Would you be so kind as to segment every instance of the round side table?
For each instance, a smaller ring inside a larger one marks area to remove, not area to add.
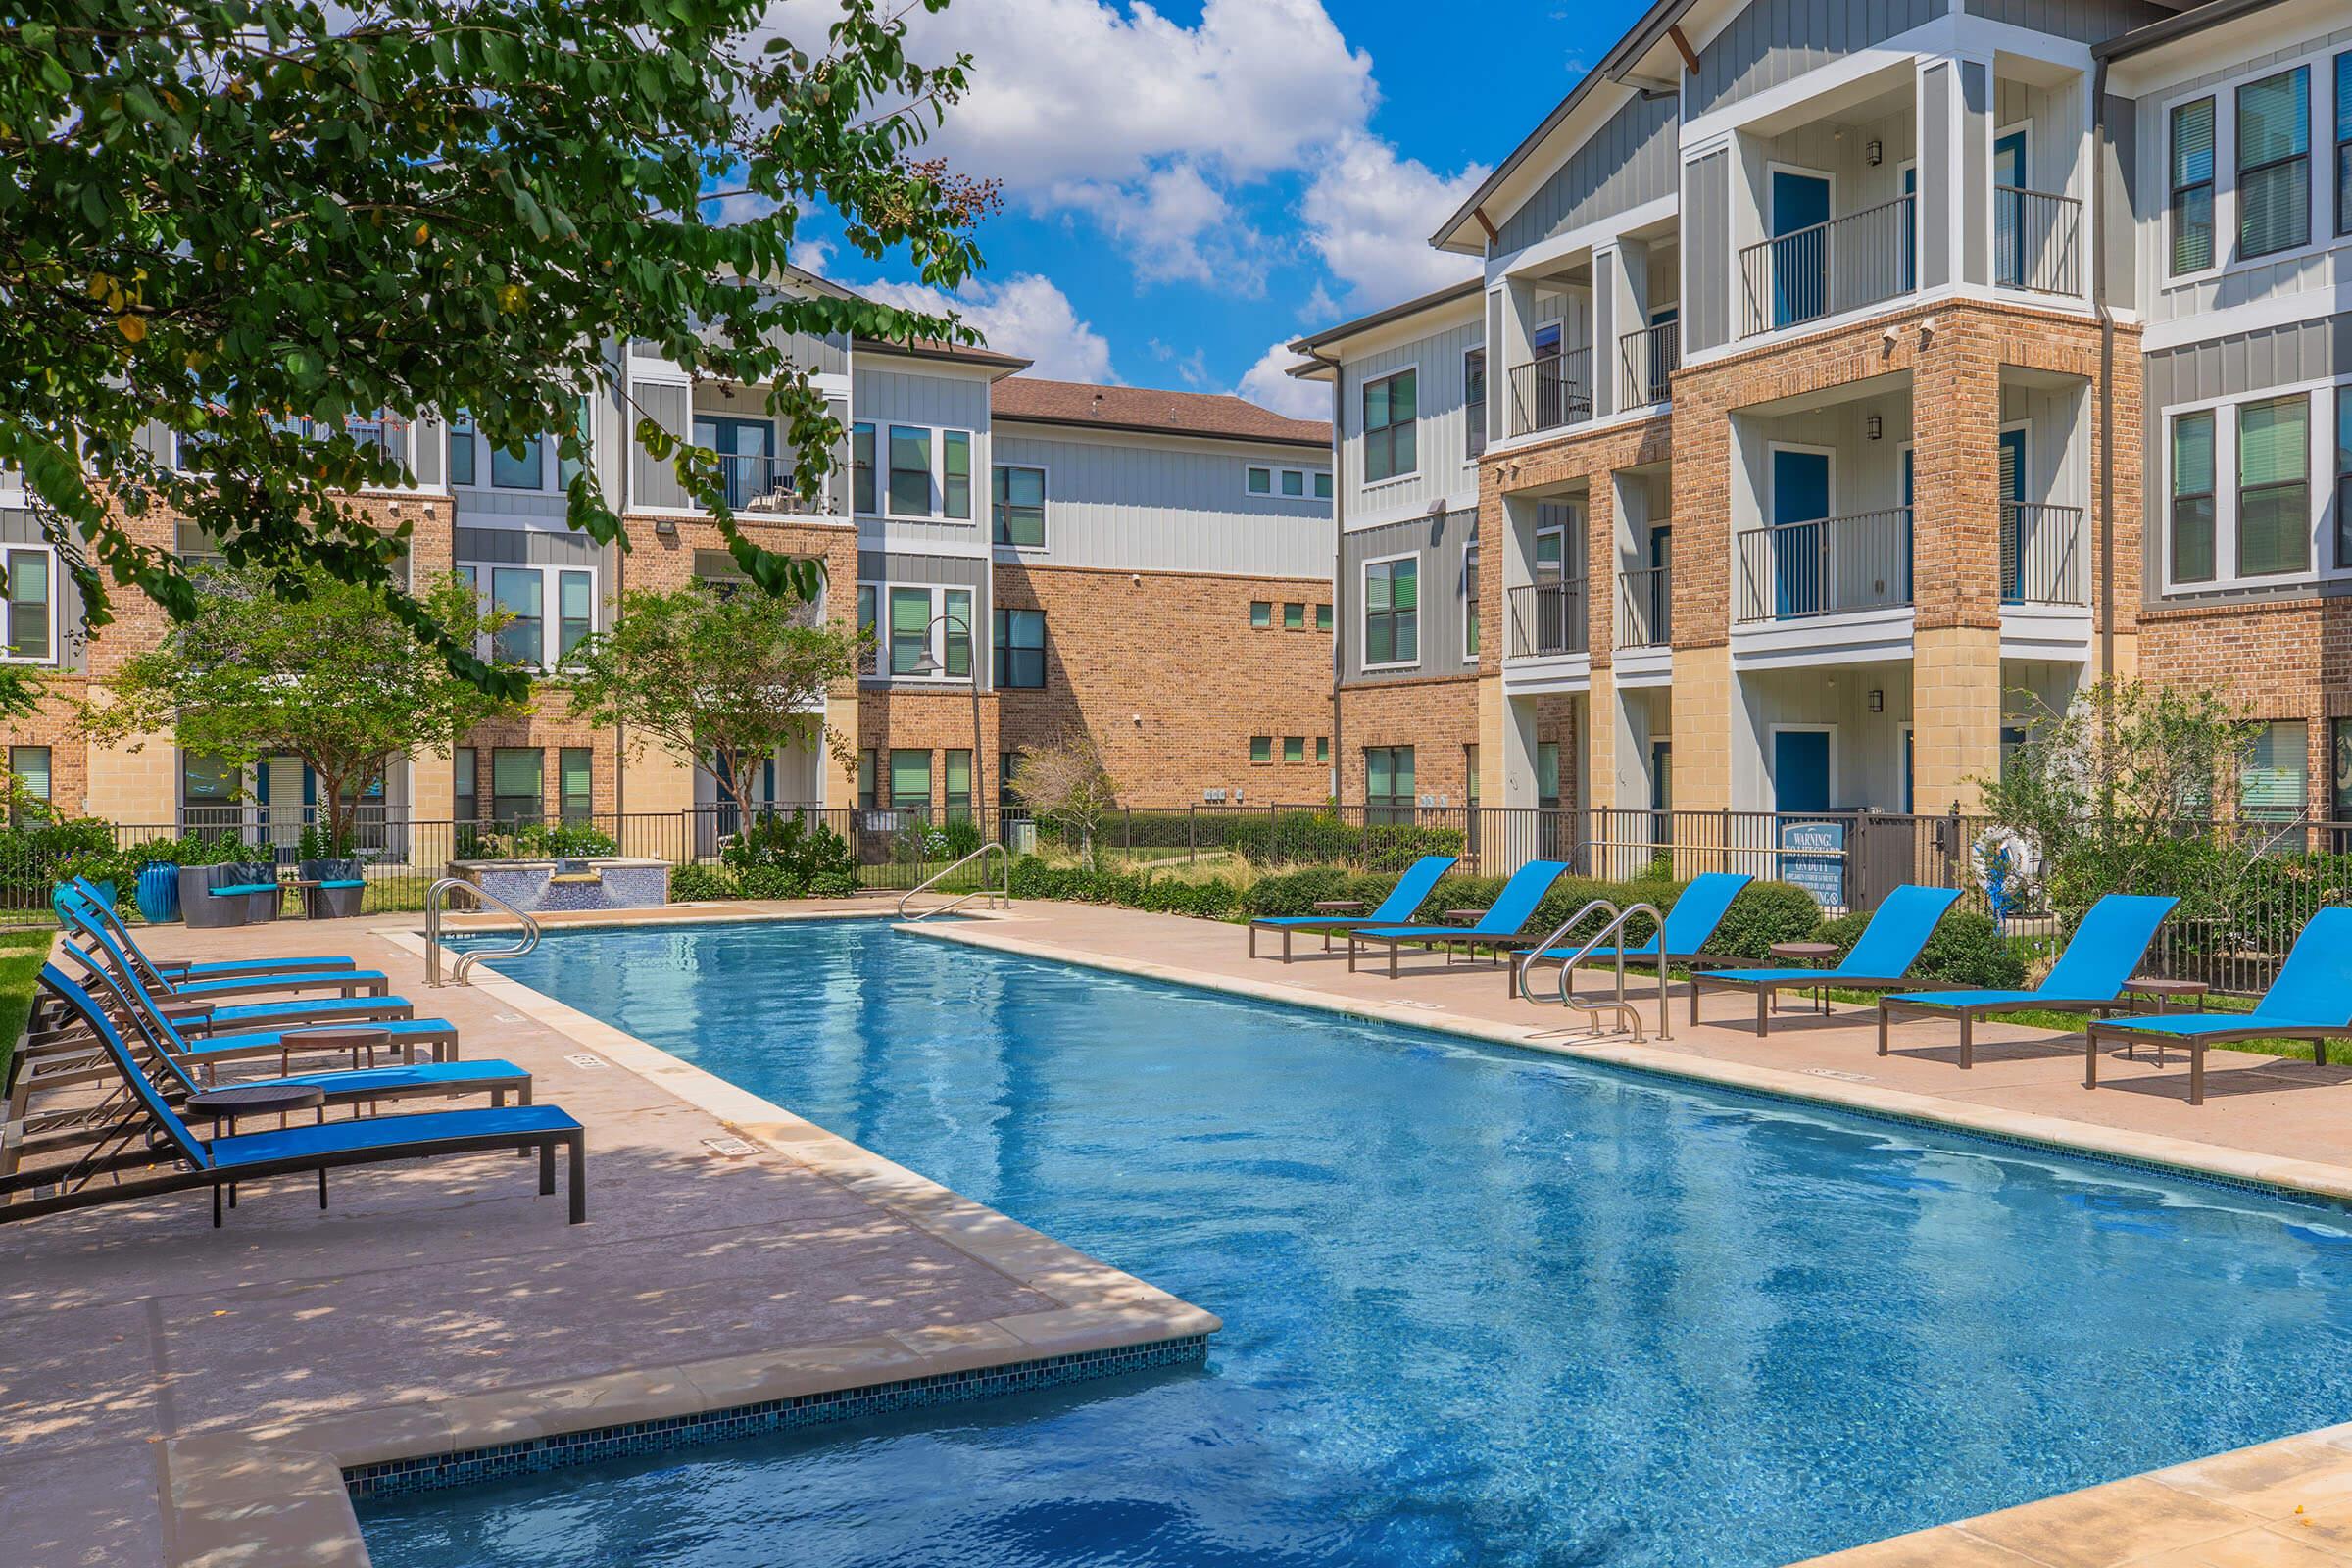
[[[317,1085],[261,1084],[213,1088],[191,1093],[180,1104],[181,1115],[211,1121],[216,1138],[235,1135],[237,1118],[275,1114],[282,1117],[301,1110],[315,1110],[320,1123],[324,1120],[324,1091]],[[214,1185],[214,1226],[221,1226],[223,1184]],[[320,1208],[327,1203],[326,1173],[322,1168],[318,1174]],[[226,1205],[232,1208],[236,1205],[236,1187],[233,1182],[225,1184]]]
[[[1834,961],[1838,954],[1836,944],[1808,941],[1772,943],[1768,950],[1771,956],[1792,965],[1817,968]],[[1813,992],[1817,1011],[1826,1016],[1828,1011],[1825,986],[1815,986]]]

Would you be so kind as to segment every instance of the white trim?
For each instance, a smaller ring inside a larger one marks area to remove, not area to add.
[[[45,558],[47,564],[47,646],[44,654],[37,659],[19,656],[10,651],[13,643],[12,628],[4,624],[13,614],[6,602],[0,602],[0,663],[33,666],[59,664],[62,657],[61,602],[58,552],[52,544],[28,543],[0,545],[0,567],[5,565],[6,558],[20,552],[38,553]]]
[[[1462,643],[1461,656],[1465,663],[1475,664],[1481,662],[1481,650],[1471,647],[1472,632],[1480,630],[1480,610],[1479,597],[1471,592],[1470,575],[1480,564],[1480,552],[1477,539],[1473,537],[1461,549],[1461,565],[1457,579],[1457,597],[1463,608]],[[1483,580],[1479,587],[1483,593]]]
[[[2161,456],[2152,466],[2158,485],[2155,513],[2161,556],[2162,597],[2204,596],[2236,590],[2289,588],[2352,580],[2352,569],[2334,565],[2330,523],[2336,480],[2333,460],[2338,404],[2352,395],[2352,375],[2333,374],[2222,397],[2184,401],[2155,410]],[[2298,395],[2307,399],[2307,484],[2310,513],[2309,564],[2303,571],[2243,576],[2237,572],[2240,483],[2237,443],[2240,408]],[[2174,426],[2179,416],[2214,414],[2214,576],[2182,583],[2173,576]]]
[[[1329,478],[1332,472],[1329,468],[1245,458],[1243,494],[1249,499],[1303,504],[1332,500],[1330,496],[1317,497],[1313,491],[1313,479],[1318,476]],[[1249,484],[1250,472],[1262,469],[1268,473],[1270,489],[1264,491],[1251,490]],[[1286,493],[1281,489],[1282,478],[1292,474],[1299,475],[1302,491],[1296,495]],[[1416,428],[1416,456],[1419,448],[1419,432]],[[1417,411],[1416,426],[1420,417]]]
[[[1833,723],[1795,722],[1774,722],[1767,725],[1765,779],[1771,790],[1774,812],[1779,813],[1785,810],[1811,811],[1811,808],[1783,808],[1780,804],[1780,782],[1777,776],[1777,741],[1783,733],[1819,733],[1827,736],[1828,793],[1829,803],[1825,809],[1836,810],[1838,802],[1843,798],[1841,771],[1841,749],[1838,724]]]
[[[1358,571],[1358,655],[1356,669],[1362,672],[1375,672],[1419,667],[1421,642],[1418,618],[1422,604],[1419,565],[1421,553],[1416,549],[1361,561]],[[1396,661],[1374,663],[1368,661],[1368,624],[1369,609],[1368,578],[1371,567],[1406,560],[1416,563],[1416,601],[1414,616],[1416,657],[1409,661]]]
[[[972,585],[912,582],[888,579],[859,579],[857,589],[874,589],[875,612],[876,671],[859,677],[862,682],[927,688],[936,686],[968,687],[973,679],[970,673],[956,674],[946,670],[948,627],[941,617],[948,613],[945,595],[957,592],[968,596],[965,617],[973,668],[985,672],[992,650],[983,636],[979,619],[984,591]],[[927,593],[930,607],[927,621],[927,652],[939,670],[933,674],[894,673],[891,669],[890,598],[897,591]]]
[[[1365,492],[1418,479],[1422,471],[1422,425],[1425,421],[1418,375],[1421,364],[1417,359],[1385,368],[1377,375],[1363,376],[1356,384],[1354,415],[1354,438],[1357,450],[1356,466],[1361,477],[1360,488]],[[1370,387],[1408,372],[1415,378],[1415,414],[1411,422],[1414,430],[1415,466],[1411,470],[1388,475],[1375,480],[1369,476],[1367,464],[1369,428],[1365,418],[1365,401]],[[1348,410],[1343,407],[1340,412],[1344,419]]]
[[[946,437],[952,433],[965,436],[972,470],[967,483],[976,490],[979,473],[992,466],[980,431],[954,425],[934,425],[895,419],[853,419],[852,431],[859,424],[872,424],[877,434],[874,468],[876,513],[858,513],[858,516],[876,516],[885,521],[921,522],[959,527],[973,527],[979,520],[980,503],[976,493],[971,500],[972,515],[957,517],[946,514]],[[903,513],[892,510],[890,437],[893,430],[923,431],[927,438],[930,512]],[[852,505],[855,509],[855,475],[853,470]]]
[[[483,561],[461,559],[453,561],[454,569],[471,573],[476,597],[485,613],[495,607],[495,579],[498,572],[532,572],[540,575],[540,630],[542,662],[530,667],[543,674],[553,674],[562,662],[562,574],[577,572],[587,575],[590,581],[590,636],[605,628],[609,618],[602,593],[601,558],[583,564]],[[496,636],[487,633],[477,640],[476,654],[487,661],[493,658]]]
[[[1008,461],[998,459],[989,465],[989,504],[988,536],[993,550],[1006,553],[1011,558],[1049,554],[1054,537],[1052,508],[1053,489],[1050,465],[1042,462]],[[995,514],[994,474],[1000,468],[1033,469],[1042,475],[1042,486],[1040,507],[1042,538],[1037,545],[1019,545],[997,539],[995,535],[996,519]]]
[[[2157,98],[2156,196],[2159,202],[2153,285],[2157,294],[2324,254],[2344,244],[2347,237],[2335,233],[2333,114],[2329,113],[2335,55],[2344,52],[2340,44],[2310,38],[2291,59],[2281,51],[2220,79],[2173,89]],[[2245,87],[2300,69],[2306,71],[2306,126],[2309,234],[2304,244],[2245,259],[2236,253],[2240,227],[2236,99]],[[2208,98],[2214,102],[2212,197],[2214,261],[2204,269],[2172,273],[2172,120],[2175,109]]]

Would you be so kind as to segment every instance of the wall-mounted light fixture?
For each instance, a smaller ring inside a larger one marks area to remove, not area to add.
[[[1885,695],[1883,689],[1871,689],[1867,695],[1867,705],[1869,712],[1878,713],[1884,712],[1885,701]]]
[[[675,520],[666,518],[658,518],[655,524],[655,531],[658,537],[674,538],[678,531]]]
[[[1883,438],[1883,417],[1879,415],[1874,413],[1867,416],[1865,421],[1865,433],[1868,440],[1875,442]]]
[[[1872,138],[1866,143],[1865,156],[1867,164],[1873,167],[1880,166],[1883,162],[1884,153],[1883,142],[1877,138]]]

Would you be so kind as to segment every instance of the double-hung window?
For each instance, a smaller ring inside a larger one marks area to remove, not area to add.
[[[1417,371],[1408,369],[1365,383],[1362,392],[1364,471],[1367,482],[1375,482],[1417,472],[1416,419],[1417,406]]]
[[[994,684],[1000,688],[1034,689],[1045,686],[1045,617],[1042,611],[1001,608],[994,611]]]
[[[1462,587],[1463,650],[1465,660],[1474,661],[1480,657],[1481,641],[1479,568],[1478,552],[1473,548],[1465,552],[1461,580]]]
[[[544,812],[543,753],[539,748],[497,748],[492,751],[492,820],[504,824],[534,823],[542,820]]]
[[[1046,469],[1041,467],[1000,465],[993,468],[992,485],[993,539],[996,544],[1024,548],[1043,548],[1045,541]]]
[[[853,508],[857,514],[872,514],[877,512],[875,426],[870,422],[858,422],[852,425],[851,458],[853,476]]]
[[[2240,256],[2253,258],[2307,245],[2311,236],[2311,202],[2309,68],[2297,67],[2236,89],[2236,172]]]
[[[969,817],[972,808],[971,751],[967,749],[949,749],[944,754],[943,784],[944,806],[949,815]]]
[[[462,413],[451,417],[448,428],[448,478],[451,485],[474,486],[477,482],[477,459],[479,443],[470,414]]]
[[[1417,608],[1417,558],[1409,557],[1367,564],[1364,572],[1364,663],[1370,666],[1418,663]]]
[[[492,633],[492,662],[546,669],[555,667],[595,630],[595,576],[590,570],[533,565],[496,565],[489,568],[491,609],[510,617]],[[552,637],[549,611],[551,599],[554,607]]]
[[[1398,811],[1410,812],[1416,804],[1414,747],[1367,747],[1365,754],[1367,807],[1376,812]]]
[[[42,547],[13,547],[0,556],[0,566],[5,569],[6,659],[11,662],[50,662],[56,659],[55,572],[53,553]]]
[[[893,809],[928,810],[931,800],[931,752],[926,749],[894,749],[888,753],[890,805]]]
[[[2334,564],[2340,569],[2352,569],[2352,383],[2339,383],[2336,389],[2335,529]]]
[[[971,672],[971,593],[970,589],[901,585],[888,587],[888,673],[894,677],[969,679]]]
[[[539,437],[527,438],[515,451],[494,447],[491,454],[491,483],[496,488],[529,490],[541,490],[544,483],[543,442]]]
[[[560,749],[561,818],[566,824],[587,823],[593,814],[593,751],[584,747],[567,747]]]
[[[52,800],[52,749],[46,746],[11,746],[8,755],[8,768],[18,795],[26,800],[48,802]]]
[[[2215,416],[2210,410],[2175,416],[2171,435],[2171,575],[2176,584],[2212,581],[2216,571],[2216,483]]]
[[[2238,570],[2241,577],[2304,571],[2309,567],[2310,511],[2309,397],[2299,394],[2241,405],[2238,412]]]
[[[470,747],[458,747],[453,754],[453,814],[456,822],[468,823],[480,820],[477,775],[477,751]]]
[[[891,425],[888,439],[889,468],[887,481],[889,512],[893,516],[927,517],[933,514],[931,466],[932,432],[926,427]]]
[[[952,519],[969,521],[972,516],[972,465],[971,435],[968,431],[951,429],[942,432],[944,515]]]
[[[2352,235],[2352,50],[2334,57],[2335,226],[2338,235]]]
[[[2307,808],[2309,778],[2306,721],[2293,720],[2268,722],[2258,731],[2240,770],[2239,805],[2244,817],[2259,821],[2287,821],[2301,816]]]
[[[2198,271],[2214,264],[2214,233],[2215,100],[2207,97],[2174,107],[2170,116],[2170,272],[2177,274]]]

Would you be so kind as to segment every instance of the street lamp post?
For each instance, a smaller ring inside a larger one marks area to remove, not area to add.
[[[981,716],[981,670],[976,641],[970,623],[951,612],[942,612],[925,625],[922,653],[909,673],[921,676],[934,676],[949,671],[931,655],[931,632],[945,622],[951,629],[960,628],[965,636],[970,677],[973,735],[969,787],[971,796],[970,808],[985,840],[983,743]]]

